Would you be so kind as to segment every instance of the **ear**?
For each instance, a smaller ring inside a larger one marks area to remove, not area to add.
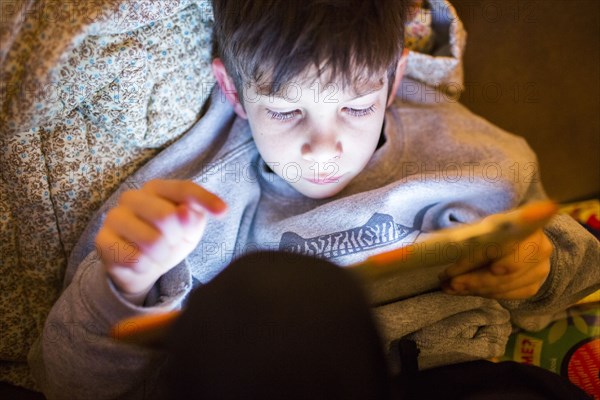
[[[247,119],[247,115],[239,99],[239,97],[233,81],[226,71],[225,67],[220,58],[215,58],[212,63],[212,70],[215,78],[222,92],[228,101],[233,107],[237,115],[242,118]]]
[[[391,92],[389,93],[387,107],[391,106],[395,98],[405,71],[406,69],[407,61],[409,53],[409,50],[405,48],[403,51],[398,63],[396,70],[394,82],[392,86]]]

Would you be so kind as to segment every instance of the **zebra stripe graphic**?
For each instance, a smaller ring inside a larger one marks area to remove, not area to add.
[[[363,226],[310,238],[304,238],[293,232],[286,232],[282,235],[278,250],[319,257],[334,258],[364,251],[388,245],[399,241],[411,234],[417,229],[395,223],[391,215],[375,213]]]

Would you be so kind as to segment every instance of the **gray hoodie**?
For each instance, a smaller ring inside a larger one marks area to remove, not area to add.
[[[206,115],[185,135],[127,180],[92,220],[72,254],[65,281],[65,290],[48,317],[43,334],[31,353],[30,362],[35,377],[50,399],[142,398],[160,390],[159,370],[164,355],[157,351],[114,342],[106,335],[110,327],[122,318],[180,308],[195,283],[208,282],[235,257],[257,249],[278,249],[323,257],[343,266],[359,261],[375,253],[396,248],[422,239],[430,231],[476,220],[545,197],[538,175],[536,158],[523,139],[505,132],[452,101],[414,102],[399,100],[387,111],[383,133],[385,139],[363,171],[341,192],[332,198],[316,200],[304,197],[271,171],[261,159],[255,147],[247,121],[237,118],[219,91],[215,89]],[[551,274],[535,298],[524,301],[499,301],[470,296],[464,297],[447,295],[438,290],[437,268],[416,272],[396,284],[402,300],[373,309],[386,342],[403,336],[415,340],[421,351],[418,362],[421,368],[502,355],[513,322],[530,329],[540,328],[548,317],[600,287],[600,272],[598,266],[598,241],[567,216],[556,216],[545,230],[556,248],[551,257]],[[230,205],[226,218],[209,220],[203,239],[192,254],[160,279],[143,307],[137,307],[124,300],[112,286],[92,246],[105,214],[123,191],[140,187],[144,182],[157,177],[192,180],[223,198]],[[405,80],[404,84],[419,85],[414,81]]]

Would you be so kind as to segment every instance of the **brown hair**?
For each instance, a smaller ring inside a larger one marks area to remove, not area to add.
[[[393,82],[397,64],[403,48],[404,20],[407,13],[407,0],[213,0],[215,20],[214,36],[215,40],[214,56],[220,56],[240,95],[244,84],[256,84],[264,93],[275,94],[286,84],[314,67],[318,76],[327,71],[331,79],[340,79],[344,86],[357,87],[373,78],[375,74],[387,72],[390,88]]]

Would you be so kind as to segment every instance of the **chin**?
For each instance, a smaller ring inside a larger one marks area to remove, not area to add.
[[[314,199],[323,199],[335,196],[345,188],[346,184],[334,185],[314,185],[308,184],[311,186],[295,187],[296,190],[305,196]]]

